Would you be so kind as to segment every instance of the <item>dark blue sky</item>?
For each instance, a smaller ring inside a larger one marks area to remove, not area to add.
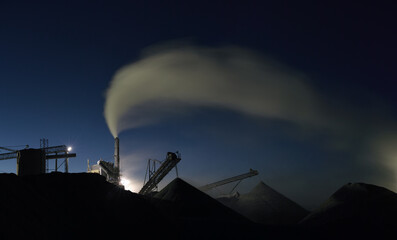
[[[311,86],[333,106],[341,112],[358,109],[354,115],[362,129],[375,128],[380,121],[394,130],[397,114],[396,58],[397,54],[396,7],[393,2],[352,3],[284,1],[207,1],[170,1],[64,1],[0,1],[0,101],[1,107],[0,146],[7,146],[28,144],[32,147],[39,147],[39,138],[48,138],[51,145],[65,144],[73,146],[78,157],[69,163],[72,172],[85,171],[88,157],[93,163],[101,157],[110,161],[113,154],[113,139],[103,118],[104,94],[116,70],[128,63],[138,60],[144,48],[170,41],[187,41],[204,46],[237,45],[270,57],[309,76]],[[202,184],[246,172],[251,168],[259,170],[260,176],[247,181],[246,188],[261,180],[305,206],[314,206],[347,181],[371,181],[391,187],[397,185],[377,177],[393,175],[394,171],[374,163],[362,162],[356,150],[365,146],[355,146],[355,140],[366,134],[355,130],[345,140],[350,142],[348,150],[337,150],[329,147],[332,136],[328,133],[307,133],[287,123],[270,119],[259,119],[223,109],[195,108],[192,114],[121,133],[121,151],[127,160],[132,155],[137,168],[129,171],[129,176],[142,181],[147,158],[162,159],[167,151],[181,150],[183,159],[180,165],[180,175],[193,183]],[[15,160],[0,162],[1,172],[15,172]]]

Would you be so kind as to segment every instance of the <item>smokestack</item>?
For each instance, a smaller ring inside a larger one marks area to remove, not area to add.
[[[120,163],[119,148],[119,139],[117,136],[115,139],[115,145],[114,160],[114,164],[115,168],[119,171],[120,167]]]

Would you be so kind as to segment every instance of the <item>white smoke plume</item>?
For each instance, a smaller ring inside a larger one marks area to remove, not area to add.
[[[183,111],[192,106],[201,106],[220,107],[258,116],[292,121],[301,124],[321,125],[325,122],[319,114],[319,99],[305,82],[305,76],[291,70],[272,60],[261,57],[251,51],[236,47],[211,48],[191,47],[164,49],[145,56],[140,60],[126,66],[117,71],[106,94],[106,100],[104,114],[110,130],[114,137],[124,130],[155,122],[167,116]]]
[[[352,152],[355,159],[346,160],[352,162],[351,172],[355,172],[355,167],[368,169],[368,174],[362,173],[356,179],[364,179],[371,174],[384,185],[393,187],[397,169],[395,162],[397,134],[390,134],[389,127],[395,128],[395,122],[384,109],[383,103],[376,103],[371,107],[353,105],[344,100],[319,94],[312,86],[308,77],[283,65],[272,59],[261,56],[249,50],[237,47],[225,47],[215,48],[191,46],[160,48],[143,55],[141,59],[123,67],[116,72],[107,91],[104,113],[109,129],[115,138],[122,131],[157,122],[174,115],[183,114],[196,107],[218,107],[258,117],[285,121],[295,125],[300,129],[306,129],[308,134],[325,134],[330,137],[329,146],[333,149]],[[379,131],[388,133],[387,137],[378,135]],[[391,174],[386,176],[386,171]]]

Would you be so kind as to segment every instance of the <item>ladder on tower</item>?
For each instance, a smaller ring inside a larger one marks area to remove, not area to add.
[[[174,153],[172,152],[168,152],[165,161],[163,161],[160,167],[150,176],[148,181],[147,181],[139,192],[139,194],[146,195],[150,193],[153,189],[157,187],[158,183],[172,170],[172,168],[176,167],[177,163],[181,160],[180,154],[178,152]]]

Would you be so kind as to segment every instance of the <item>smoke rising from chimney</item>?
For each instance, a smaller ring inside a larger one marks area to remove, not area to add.
[[[125,66],[117,71],[106,93],[106,100],[104,114],[110,130],[114,137],[124,130],[154,123],[176,113],[184,113],[190,106],[219,107],[257,116],[292,121],[300,124],[323,125],[324,121],[317,111],[319,99],[305,82],[305,76],[291,70],[273,60],[262,57],[249,50],[235,47],[209,48],[188,46],[184,47],[158,50],[146,55],[140,60]]]
[[[351,163],[351,172],[364,167],[367,172],[363,176],[373,176],[374,181],[390,187],[390,183],[394,181],[397,167],[393,162],[395,151],[392,151],[397,134],[379,135],[384,132],[390,133],[390,129],[397,129],[392,117],[383,103],[373,102],[373,107],[354,105],[338,96],[326,95],[313,88],[307,76],[288,67],[272,59],[239,47],[225,47],[215,48],[192,46],[157,48],[143,55],[141,59],[123,67],[116,72],[107,91],[104,112],[105,118],[111,132],[115,138],[122,131],[158,122],[175,115],[187,113],[194,107],[214,107],[226,109],[262,118],[281,120],[295,125],[309,135],[323,134],[329,137],[325,144],[336,151],[350,152],[353,159],[344,159]]]

